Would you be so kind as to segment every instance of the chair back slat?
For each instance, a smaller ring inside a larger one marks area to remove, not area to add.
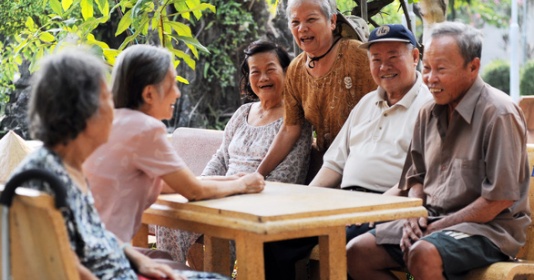
[[[62,280],[79,279],[74,253],[70,247],[69,239],[61,212],[55,208],[53,197],[35,190],[18,188],[9,212],[9,230],[11,249],[11,269],[14,280],[23,279],[47,279]]]

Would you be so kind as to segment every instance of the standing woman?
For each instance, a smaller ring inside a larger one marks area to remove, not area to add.
[[[173,191],[182,195],[189,200],[198,200],[222,197],[235,194],[262,192],[264,185],[264,180],[258,173],[252,173],[239,177],[197,178],[185,164],[167,139],[166,127],[160,120],[171,119],[176,100],[181,96],[176,84],[176,72],[172,64],[172,55],[167,49],[146,45],[134,45],[122,52],[117,59],[112,76],[113,81],[112,90],[115,107],[115,118],[108,143],[100,147],[87,161],[84,166],[95,197],[95,204],[107,228],[114,233],[124,242],[129,242],[140,227],[142,214],[157,198],[165,184]]]
[[[337,8],[335,0],[289,0],[286,12],[290,29],[296,43],[303,51],[290,65],[287,72],[285,94],[285,119],[283,125],[270,148],[268,153],[258,168],[258,172],[266,176],[285,158],[299,137],[302,125],[307,121],[312,124],[316,135],[315,151],[319,153],[318,158],[322,159],[322,155],[328,148],[340,130],[352,109],[363,96],[377,87],[371,75],[366,51],[357,47],[362,43],[357,40],[342,38],[336,30]],[[322,162],[312,163],[308,178],[312,179]]]

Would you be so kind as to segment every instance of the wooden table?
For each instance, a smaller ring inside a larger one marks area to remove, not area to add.
[[[263,193],[234,196],[218,199],[188,203],[186,199],[179,195],[160,195],[156,203],[146,210],[143,216],[143,223],[160,225],[203,233],[204,237],[205,251],[204,269],[229,275],[229,252],[227,239],[235,240],[238,263],[239,280],[253,279],[258,280],[264,279],[263,243],[271,241],[313,236],[319,236],[320,264],[320,279],[346,279],[345,228],[346,224],[391,220],[412,217],[426,216],[427,212],[420,199],[379,195],[375,194],[289,184],[268,182]]]

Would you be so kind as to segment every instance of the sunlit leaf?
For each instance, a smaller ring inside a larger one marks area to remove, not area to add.
[[[105,59],[110,65],[114,65],[116,57],[120,54],[120,51],[113,49],[103,49],[103,54],[105,58]]]
[[[36,30],[37,28],[37,27],[34,22],[32,18],[31,17],[27,17],[25,25],[28,30],[32,32]]]
[[[196,66],[196,61],[194,60],[188,55],[184,52],[180,50],[174,49],[169,50],[177,57],[185,62],[190,68],[194,70]]]
[[[176,81],[180,82],[187,85],[189,84],[189,81],[183,77],[178,75],[176,77]]]
[[[81,0],[80,4],[81,8],[82,17],[86,20],[94,16],[93,4],[93,0]]]
[[[189,26],[179,22],[170,21],[166,21],[165,24],[170,26],[179,36],[192,36],[192,34],[191,30]]]
[[[55,41],[55,38],[51,33],[47,32],[42,32],[39,34],[39,38],[41,41],[49,43]]]
[[[66,11],[69,9],[73,2],[73,0],[62,0],[61,3],[63,10]]]
[[[115,36],[117,36],[121,34],[127,29],[129,28],[132,23],[132,18],[131,13],[132,15],[132,10],[130,10],[124,14],[120,21],[119,22]]]
[[[56,14],[61,15],[63,11],[62,10],[62,6],[59,0],[50,0],[49,3],[50,3],[50,7]]]
[[[103,16],[108,16],[109,14],[110,9],[108,0],[96,0],[96,3],[98,8],[100,12]]]

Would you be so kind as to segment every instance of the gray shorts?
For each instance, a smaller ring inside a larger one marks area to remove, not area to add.
[[[455,279],[463,279],[466,273],[473,269],[489,265],[496,262],[502,261],[506,261],[510,259],[507,255],[503,254],[498,247],[486,237],[478,235],[469,235],[455,231],[437,231],[421,239],[433,244],[438,250],[443,262],[443,266],[445,277],[450,280]],[[405,267],[402,252],[399,245],[389,244],[382,245],[390,256],[403,267]],[[371,233],[376,236],[374,229]]]

